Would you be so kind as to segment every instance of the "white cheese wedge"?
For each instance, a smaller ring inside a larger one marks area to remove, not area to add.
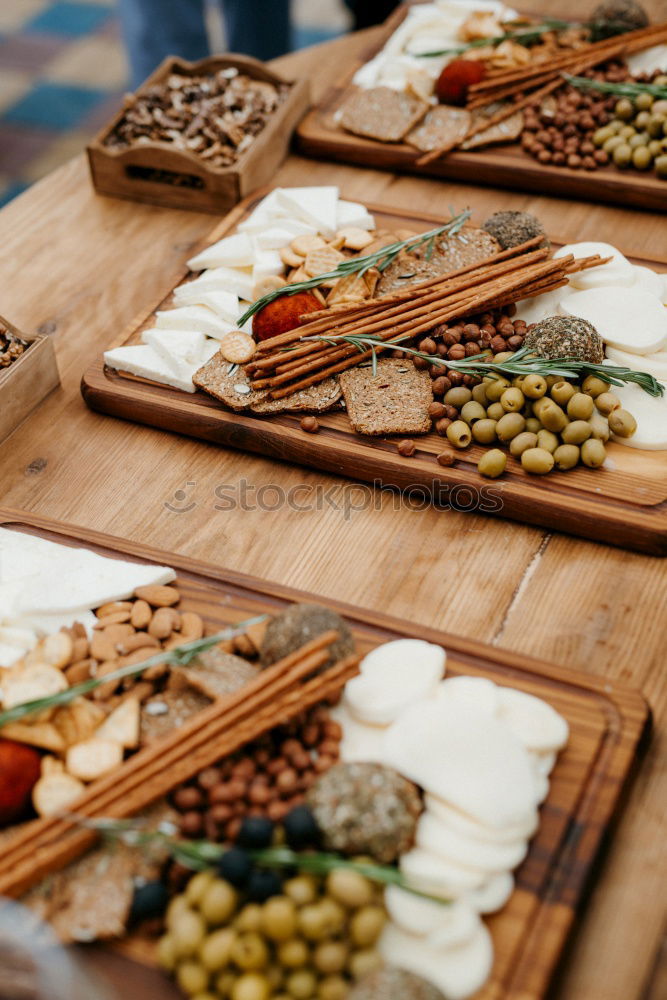
[[[413,973],[430,982],[443,993],[447,1000],[464,1000],[477,992],[487,980],[493,964],[493,946],[490,934],[481,920],[476,931],[470,940],[456,947],[435,947],[428,940],[406,933],[390,921],[385,927],[378,943],[380,953],[388,963]]]
[[[380,645],[366,656],[360,666],[360,674],[347,683],[345,690],[345,704],[357,719],[368,724],[386,725],[396,719],[406,706],[422,699],[434,696],[439,682],[444,673],[446,657],[443,649],[439,646],[419,640],[405,639]]]
[[[528,752],[506,724],[469,704],[450,705],[447,701],[436,700],[429,703],[421,702],[407,708],[389,728],[385,736],[386,762],[424,789],[486,825],[500,827],[523,822],[535,808],[535,784]]]
[[[155,324],[158,329],[194,330],[219,340],[227,333],[236,328],[235,322],[225,320],[216,315],[209,307],[200,305],[191,305],[157,312]],[[238,314],[238,299],[234,296],[230,296],[237,304],[235,308]],[[226,295],[226,293],[210,293],[215,294]]]
[[[427,938],[436,946],[447,947],[454,947],[469,941],[477,930],[479,923],[478,915],[467,902],[457,900],[449,904],[423,898],[398,886],[391,885],[386,887],[384,894],[384,900],[387,911],[392,921],[400,928],[410,934]]]
[[[523,838],[528,839],[535,833],[539,824],[539,814],[536,808],[520,823],[502,827],[493,827],[482,824],[458,810],[436,796],[427,793],[424,800],[425,809],[437,817],[451,829],[463,836],[478,840],[488,841],[492,843],[512,843]]]
[[[527,852],[527,843],[523,838],[510,843],[493,843],[489,841],[476,840],[453,831],[434,814],[427,811],[421,815],[418,822],[415,841],[418,847],[431,852],[449,862],[473,869],[483,871],[487,876],[515,868],[524,858]]]
[[[418,847],[414,847],[400,858],[399,867],[408,885],[417,890],[440,898],[449,899],[481,886],[486,880],[487,874],[446,860],[442,856]]]
[[[104,352],[104,358],[105,364],[112,369],[141,377],[146,379],[191,393],[195,391],[195,387],[192,381],[192,376],[200,364],[191,365],[189,374],[177,374],[172,367],[148,344],[141,344],[117,348]]]
[[[571,254],[577,259],[597,254],[604,258],[613,258],[608,263],[573,274],[570,278],[570,285],[577,289],[591,289],[610,286],[623,286],[628,287],[634,284],[635,279],[634,268],[621,252],[611,245],[606,243],[590,242],[582,242],[565,246],[554,253],[554,258],[558,259]]]
[[[663,275],[658,273],[647,267],[639,265],[634,265],[634,271],[635,279],[634,286],[655,295],[660,301],[664,303],[664,284]]]
[[[478,677],[460,676],[444,680],[438,686],[436,697],[440,700],[446,700],[453,704],[469,703],[493,716],[497,713],[499,705],[498,688],[490,679]]]
[[[276,220],[275,225],[260,231],[253,236],[255,246],[261,250],[279,250],[289,245],[295,237],[294,231],[281,224],[280,220]],[[307,227],[306,228],[312,229],[315,227]]]
[[[25,651],[20,647],[8,643],[0,642],[0,668],[8,668],[10,667],[25,655]]]
[[[635,371],[643,371],[653,375],[657,379],[662,382],[667,382],[667,350],[641,355],[632,354],[607,346],[606,351],[607,359],[615,365],[629,368]],[[616,392],[616,387],[612,387],[613,391]]]
[[[500,718],[505,721],[515,734],[528,749],[540,753],[551,753],[562,749],[567,743],[569,736],[569,727],[567,721],[545,701],[522,691],[505,687],[499,687]]]
[[[568,294],[574,289],[567,285],[535,297],[520,300],[517,304],[516,318],[522,320],[529,325],[539,322],[546,318],[557,314],[559,303],[567,298]]]
[[[641,450],[667,450],[667,390],[662,397],[652,397],[637,385],[627,384],[621,387],[613,386],[614,393],[620,399],[622,407],[628,410],[634,417],[637,423],[637,428],[634,434],[628,438],[614,437],[614,440],[623,445]]]
[[[174,299],[177,304],[207,304],[201,300],[202,293],[226,291],[240,298],[250,298],[254,284],[251,273],[236,269],[221,266],[204,271],[198,278],[177,287],[174,291]]]
[[[307,187],[283,188],[278,190],[278,202],[298,218],[316,227],[317,231],[327,238],[333,237],[337,228],[337,206],[339,195],[339,189],[335,186],[315,186]]]
[[[367,210],[364,205],[357,203],[340,199],[337,204],[336,213],[336,228],[352,227],[359,228],[369,231],[375,229],[375,219]]]
[[[274,219],[282,214],[283,208],[279,198],[280,188],[275,188],[268,195],[263,198],[253,210],[250,215],[237,226],[239,232],[251,233],[265,228],[272,223]]]
[[[253,244],[248,234],[239,232],[221,239],[190,259],[187,263],[189,268],[194,271],[222,266],[235,267],[241,267],[252,265],[254,252]]]
[[[206,339],[199,362],[200,366],[204,364],[214,356],[220,349],[220,345],[218,341],[214,339]]]
[[[512,894],[514,887],[514,878],[510,872],[503,872],[493,876],[480,887],[466,894],[465,899],[469,906],[479,914],[488,914],[496,912],[504,907]]]
[[[93,627],[97,620],[96,616],[89,610],[80,609],[63,614],[33,614],[12,618],[9,623],[21,627],[30,628],[34,630],[40,638],[57,632],[64,628],[70,628],[76,623],[83,625],[88,635],[92,635]]]
[[[210,291],[201,290],[195,297],[198,301],[192,304],[211,310],[221,321],[232,324],[236,329],[236,322],[243,310],[237,294],[223,290]]]
[[[166,363],[172,366],[176,374],[187,376],[187,372],[194,364],[201,363],[202,356],[206,339],[205,335],[196,331],[152,328],[143,331],[142,336],[143,342],[149,344]]]
[[[285,271],[285,266],[277,250],[262,250],[255,247],[254,251],[252,271],[252,280],[256,282],[266,277],[283,275]]]
[[[560,303],[559,308],[561,315],[583,318],[592,324],[606,343],[613,347],[635,354],[646,354],[658,351],[667,341],[667,311],[657,297],[636,287],[615,287],[594,288],[573,293]]]

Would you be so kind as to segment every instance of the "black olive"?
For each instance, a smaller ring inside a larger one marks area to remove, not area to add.
[[[154,918],[161,915],[165,910],[169,900],[169,892],[167,886],[162,882],[157,880],[148,882],[135,888],[128,922],[133,923],[143,920]]]
[[[303,804],[295,807],[285,816],[283,823],[286,840],[289,847],[296,851],[311,847],[317,847],[320,842],[320,831],[314,816],[309,807]]]
[[[266,869],[256,868],[251,872],[246,888],[248,899],[255,902],[262,902],[272,896],[279,895],[282,893],[282,881],[280,877],[276,872]]]
[[[246,851],[238,847],[232,847],[223,854],[218,862],[218,871],[221,877],[225,879],[236,888],[243,888],[247,882],[252,870],[252,863],[250,858]]]
[[[270,846],[272,841],[274,829],[274,825],[268,818],[257,816],[248,816],[243,819],[236,842],[239,846],[250,849],[262,849]]]

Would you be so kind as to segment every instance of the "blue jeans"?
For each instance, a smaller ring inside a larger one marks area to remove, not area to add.
[[[173,55],[192,61],[204,58],[210,53],[204,18],[205,0],[118,0],[121,24],[129,59],[133,88],[138,87],[166,56]],[[215,0],[222,6],[229,51],[250,55],[262,60],[274,58],[290,50],[289,0]]]

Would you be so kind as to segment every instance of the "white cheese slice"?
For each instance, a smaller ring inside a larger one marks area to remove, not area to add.
[[[200,363],[206,339],[204,334],[196,331],[153,328],[142,331],[142,340],[151,346],[162,359],[173,368],[176,374],[186,377],[193,364]]]
[[[458,899],[450,904],[424,898],[395,885],[388,885],[384,893],[384,900],[387,911],[392,921],[403,930],[419,937],[426,937],[434,944],[446,947],[453,947],[464,943],[472,938],[476,931],[479,923],[478,915],[467,902]]]
[[[237,328],[235,322],[225,320],[216,315],[208,306],[196,305],[191,305],[157,312],[155,323],[156,327],[160,329],[194,330],[219,340],[227,333]],[[234,296],[229,296],[237,302],[236,310],[238,314],[238,299]],[[215,294],[225,295],[228,293],[210,293]]]
[[[275,225],[260,231],[253,237],[256,247],[262,250],[279,250],[289,245],[295,237],[293,230],[285,227],[277,220]]]
[[[489,841],[493,843],[512,843],[519,839],[532,837],[539,825],[539,812],[535,809],[520,823],[514,824],[504,827],[493,827],[482,824],[458,810],[436,796],[427,793],[424,800],[425,809],[437,817],[451,829],[466,837],[470,837],[475,840]]]
[[[634,265],[634,269],[635,281],[634,286],[642,289],[656,296],[660,301],[664,303],[664,284],[663,275],[654,271],[647,267],[639,265]]]
[[[628,438],[614,437],[614,440],[623,445],[641,450],[667,450],[667,390],[662,397],[652,397],[637,385],[627,384],[621,387],[613,386],[613,392],[621,400],[621,405],[633,415],[637,423],[637,428],[634,434]]]
[[[612,347],[606,347],[607,360],[618,366],[630,368],[635,371],[643,371],[653,375],[657,379],[662,382],[667,381],[667,350],[641,355],[632,354]],[[617,387],[612,387],[615,393]]]
[[[553,769],[557,759],[557,754],[554,752],[539,752],[533,754],[533,762],[538,773],[548,777]]]
[[[179,304],[207,304],[201,300],[202,293],[226,291],[240,298],[249,298],[253,292],[254,282],[251,274],[239,269],[221,266],[204,271],[198,278],[178,286],[174,291],[174,301]]]
[[[237,226],[239,232],[251,233],[264,228],[271,224],[274,219],[282,213],[282,206],[279,200],[279,196],[280,188],[275,188],[264,198],[259,203],[253,210],[250,215]]]
[[[318,232],[329,238],[334,235],[337,227],[337,206],[339,194],[339,189],[335,186],[312,186],[280,189],[278,193],[278,201],[298,218],[315,226]]]
[[[529,750],[541,753],[548,753],[560,750],[566,745],[569,737],[569,727],[567,721],[545,701],[522,691],[505,687],[499,687],[500,716]]]
[[[341,760],[345,762],[360,761],[374,763],[382,763],[384,756],[384,737],[385,727],[364,724],[354,717],[344,704],[340,704],[331,714],[341,726],[343,731],[340,747]]]
[[[224,290],[208,291],[202,290],[196,297],[198,301],[194,304],[210,310],[224,322],[232,324],[236,329],[236,322],[243,310],[237,294]]]
[[[427,811],[420,816],[417,827],[415,840],[417,847],[431,852],[449,862],[484,872],[487,876],[515,868],[524,859],[527,852],[527,843],[523,838],[510,843],[493,843],[489,841],[475,840],[468,836],[463,836],[452,830],[433,814]]]
[[[516,318],[522,320],[529,325],[539,322],[547,317],[557,315],[559,303],[567,298],[568,294],[573,290],[569,284],[551,292],[547,292],[541,295],[521,300],[517,304]]]
[[[434,696],[439,682],[444,673],[446,657],[442,647],[420,640],[406,639],[380,645],[366,656],[360,666],[360,674],[347,683],[345,690],[345,704],[356,718],[365,723],[376,725],[386,725],[396,719],[406,706],[422,699]]]
[[[570,275],[570,285],[577,289],[591,289],[610,286],[623,286],[628,287],[634,284],[635,278],[633,265],[627,260],[623,254],[610,244],[598,242],[583,242],[564,246],[554,253],[554,260],[571,254],[577,259],[597,254],[604,258],[611,257],[610,262]]]
[[[406,933],[390,921],[385,927],[378,943],[380,953],[388,963],[411,972],[432,983],[449,1000],[464,1000],[479,990],[487,980],[493,964],[493,944],[488,930],[481,920],[473,937],[457,947],[435,947],[428,940]]]
[[[632,76],[647,74],[651,75],[656,72],[667,70],[667,45],[660,44],[630,55],[625,58],[625,60]]]
[[[498,688],[490,679],[480,677],[461,676],[445,679],[438,686],[436,697],[440,700],[446,700],[453,704],[469,703],[481,710],[491,715],[496,715],[499,705]]]
[[[496,912],[504,907],[508,901],[514,889],[514,878],[510,872],[503,872],[493,876],[480,887],[467,893],[464,898],[473,910],[481,914],[488,914]]]
[[[285,266],[277,250],[264,250],[255,248],[254,252],[252,272],[252,280],[256,282],[266,277],[283,275],[285,271]]]
[[[194,271],[222,266],[237,267],[252,265],[253,261],[254,247],[248,234],[240,232],[221,239],[190,259],[187,263],[189,268]]]
[[[442,856],[418,847],[414,847],[400,858],[399,867],[408,885],[412,888],[439,898],[450,899],[483,885],[487,877],[486,873],[456,864],[443,858]]]
[[[606,343],[613,347],[635,354],[646,354],[658,351],[667,341],[667,311],[657,297],[636,287],[614,287],[594,288],[573,293],[560,303],[559,310],[562,315],[584,318],[592,324]]]
[[[177,374],[171,366],[148,344],[141,344],[117,348],[104,352],[104,358],[105,364],[112,369],[134,375],[187,392],[195,392],[195,387],[192,381],[192,376],[200,365],[191,365],[189,375]]]
[[[92,635],[93,627],[98,619],[90,610],[80,609],[61,614],[33,614],[12,618],[11,623],[21,627],[33,628],[40,638],[59,631],[63,628],[70,628],[76,623],[83,625],[88,635]]]
[[[487,826],[502,827],[521,822],[533,812],[535,804],[535,784],[528,752],[506,724],[469,704],[450,705],[447,701],[436,700],[429,703],[421,702],[407,708],[389,728],[385,736],[386,762],[427,791],[436,795]]]
[[[336,228],[351,227],[360,228],[369,231],[375,229],[375,219],[367,210],[364,205],[357,203],[340,199],[337,204],[336,215]]]

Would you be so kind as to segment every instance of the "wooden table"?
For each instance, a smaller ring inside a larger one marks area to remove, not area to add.
[[[655,734],[554,991],[560,1000],[635,1000],[663,995],[665,962],[660,959],[664,914],[667,693],[665,670],[667,566],[665,562],[507,522],[451,512],[414,511],[388,493],[370,503],[367,489],[321,474],[95,415],[86,409],[78,392],[81,373],[130,320],[156,298],[194,243],[216,223],[211,216],[158,209],[94,196],[82,155],[38,183],[0,213],[2,313],[27,332],[49,332],[55,339],[63,384],[0,449],[1,502],[212,561],[240,570],[449,630],[621,681],[644,692],[655,712]],[[479,221],[500,206],[536,212],[555,239],[617,241],[628,253],[666,252],[665,219],[623,210],[456,185],[290,158],[275,178],[280,185],[338,183],[347,197],[433,211],[469,205]],[[338,75],[341,56],[353,46],[369,46],[371,32],[287,57],[276,64],[291,74],[312,73],[316,97]],[[256,510],[254,490],[269,482],[286,492],[296,486],[323,487],[321,510]],[[138,996],[173,996],[171,988],[142,970],[131,975]],[[247,502],[231,513],[216,509],[216,491],[241,497],[245,488]],[[128,970],[111,975],[127,992]],[[561,7],[574,13],[578,4],[567,0]]]

